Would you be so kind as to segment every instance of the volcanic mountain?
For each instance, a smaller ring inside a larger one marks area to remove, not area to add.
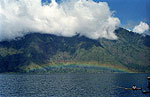
[[[52,68],[52,66],[59,65],[59,66],[63,65],[68,66],[66,65],[77,64],[86,64],[95,66],[100,66],[104,65],[109,67],[122,67],[132,71],[141,72],[150,72],[150,36],[146,35],[141,35],[127,30],[122,28],[118,28],[115,32],[119,39],[115,40],[110,40],[102,38],[100,39],[94,40],[78,35],[71,37],[56,36],[54,35],[48,34],[32,33],[28,34],[23,37],[14,39],[15,40],[4,41],[0,42],[0,72],[29,72],[34,70],[37,69],[45,70],[47,72],[51,70],[46,68]]]

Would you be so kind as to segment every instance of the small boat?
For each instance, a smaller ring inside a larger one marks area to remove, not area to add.
[[[125,90],[142,90],[142,88],[134,88],[136,89],[132,88],[125,88]]]
[[[142,91],[143,94],[150,93],[150,91]]]

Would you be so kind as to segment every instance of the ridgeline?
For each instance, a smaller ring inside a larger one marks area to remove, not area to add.
[[[71,37],[66,37],[58,36],[47,34],[32,33],[24,36],[24,37],[9,41],[4,41],[0,42],[0,71],[1,73],[8,72],[28,72],[33,71],[39,69],[42,71],[49,72],[52,70],[51,68],[57,65],[58,66],[63,66],[75,64],[81,65],[79,67],[86,64],[92,66],[104,66],[104,65],[108,67],[123,68],[130,71],[137,72],[142,72],[146,73],[150,72],[150,36],[144,36],[136,33],[130,32],[129,31],[122,28],[118,28],[115,32],[118,37],[118,40],[112,40],[102,39],[94,40],[78,35]]]

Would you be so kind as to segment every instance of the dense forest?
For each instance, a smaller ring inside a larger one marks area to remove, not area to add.
[[[95,64],[99,65],[104,64],[112,65],[123,66],[129,69],[130,70],[141,72],[150,72],[150,36],[145,35],[141,35],[133,32],[129,32],[128,30],[122,28],[118,28],[115,32],[119,39],[115,40],[111,40],[105,39],[104,38],[95,40],[90,39],[83,36],[78,35],[71,37],[67,37],[57,36],[49,34],[31,33],[26,35],[23,37],[19,37],[13,40],[5,41],[0,42],[0,72],[26,72],[31,70],[29,69],[39,68],[43,69],[51,66],[64,64]],[[50,70],[52,69],[47,69]]]

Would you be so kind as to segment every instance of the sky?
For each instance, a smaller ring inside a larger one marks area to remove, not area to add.
[[[100,1],[102,1],[107,2],[111,10],[115,10],[116,11],[115,16],[119,17],[119,18],[121,21],[122,25],[126,25],[126,24],[134,22],[136,24],[140,23],[142,21],[148,23],[150,23],[150,10],[149,12],[150,6],[150,0],[93,0],[97,2]]]
[[[140,34],[144,33],[146,30],[146,34],[149,28],[150,22],[150,0],[93,0],[96,2],[107,2],[110,8],[110,9],[115,11],[115,16],[119,18],[121,23],[120,22],[120,26],[125,28],[134,32],[136,32]],[[150,35],[149,32],[148,35]]]
[[[70,37],[80,33],[81,36],[85,36],[92,39],[104,38],[113,40],[118,38],[115,34],[114,32],[117,27],[123,27],[129,30],[136,32],[140,34],[144,33],[148,31],[149,32],[150,15],[150,11],[147,10],[150,9],[150,0],[93,0],[57,0],[52,0],[52,2],[49,0],[42,0],[42,4],[41,5],[41,0],[0,0],[0,41],[8,39],[8,40],[13,39],[17,37],[21,37],[32,32],[36,32],[52,34],[60,36]]]

